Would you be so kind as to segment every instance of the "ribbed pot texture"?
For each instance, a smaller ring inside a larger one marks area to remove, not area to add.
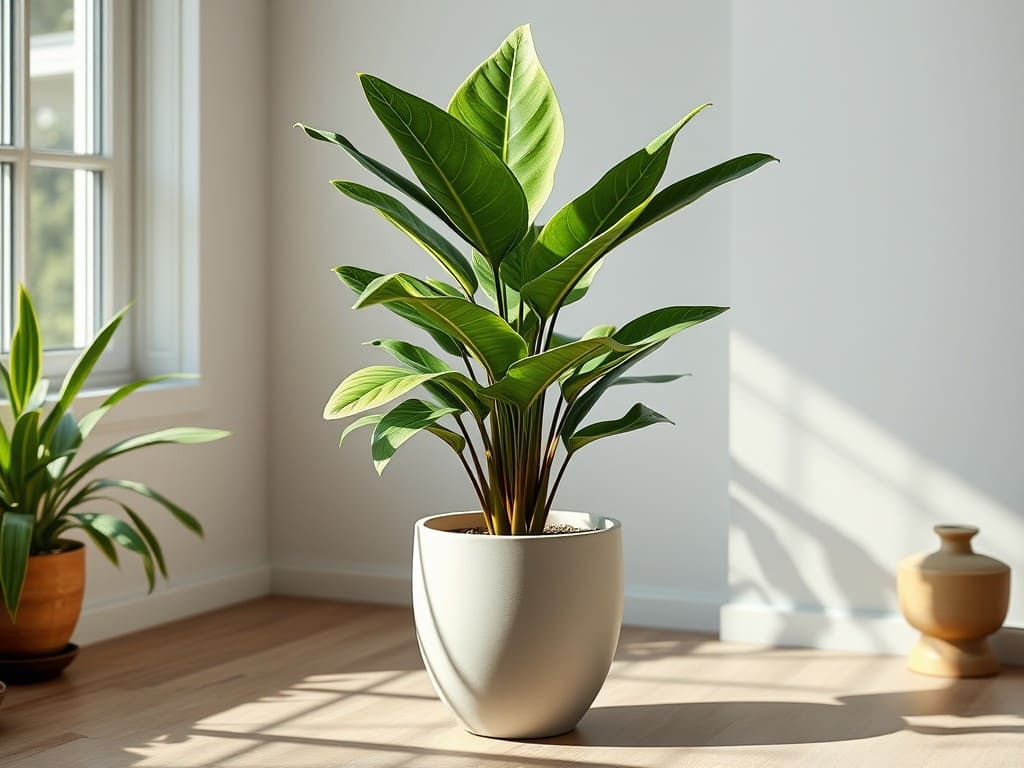
[[[41,656],[56,653],[68,644],[76,626],[82,608],[85,580],[85,549],[80,542],[65,542],[70,548],[56,553],[30,556],[20,603],[14,623],[4,607],[0,606],[0,656]]]
[[[570,731],[586,713],[607,676],[617,644],[622,615],[623,579],[621,528],[617,520],[582,513],[552,512],[548,522],[591,530],[581,533],[528,536],[495,536],[458,533],[459,529],[484,526],[480,512],[428,516],[415,524],[413,562],[413,604],[420,651],[436,692],[466,730],[480,735],[501,738],[540,738]]]

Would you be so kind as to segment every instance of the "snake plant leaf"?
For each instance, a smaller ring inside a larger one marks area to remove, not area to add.
[[[529,24],[513,31],[497,50],[470,75],[453,96],[448,111],[465,125],[510,168],[522,186],[529,205],[529,215],[531,222],[544,205],[552,189],[555,169],[562,150],[564,135],[562,116],[556,95],[536,53]]]
[[[422,188],[396,171],[360,151],[344,136],[334,132],[317,129],[301,123],[296,123],[295,127],[301,128],[309,137],[322,141],[335,144],[343,149],[364,168],[379,178],[417,202],[450,226],[452,225],[446,214]]]
[[[389,310],[416,326],[427,332],[445,352],[460,357],[464,352],[464,347],[449,335],[438,330],[429,322],[417,310],[399,305],[386,305]],[[334,270],[340,280],[348,286],[356,295],[361,295],[370,283],[383,276],[383,273],[376,272],[352,266],[341,266]],[[431,288],[428,284],[418,281],[422,284],[420,292],[426,294],[431,292]]]
[[[153,501],[166,509],[180,524],[200,537],[204,536],[202,525],[195,517],[163,495],[143,483],[135,481],[102,478],[90,481],[83,491],[76,495],[75,505],[80,504],[93,499],[97,491],[108,489],[121,489]]]
[[[111,515],[99,513],[71,513],[71,517],[77,520],[82,528],[104,537],[137,554],[142,558],[150,591],[154,588],[155,581],[155,570],[151,554],[148,547],[140,534],[125,521]]]
[[[624,234],[620,241],[624,241],[646,228],[681,209],[716,188],[751,173],[769,162],[778,161],[776,157],[761,153],[753,153],[734,158],[674,183],[657,193],[644,211]]]
[[[103,463],[117,456],[143,448],[151,446],[169,444],[198,444],[211,442],[229,436],[230,432],[222,430],[193,427],[176,427],[157,431],[125,439],[89,457],[75,467],[65,478],[71,485],[84,478],[88,473]]]
[[[638,402],[623,416],[618,419],[593,423],[579,430],[565,441],[568,453],[574,453],[582,447],[590,443],[603,438],[626,433],[659,423],[675,423],[666,417]]]
[[[626,324],[611,336],[614,340],[635,349],[622,354],[613,352],[586,362],[574,373],[563,382],[563,396],[570,401],[574,400],[581,390],[621,363],[623,359],[666,340],[686,329],[715,317],[726,311],[725,307],[702,306],[696,307],[679,306],[658,309],[645,314]]]
[[[41,377],[42,357],[42,343],[40,337],[38,320],[28,293],[23,286],[19,286],[19,318],[17,328],[12,338],[10,352],[10,382],[8,387],[15,419],[25,410],[25,406]]]
[[[67,410],[58,422],[56,427],[49,441],[48,450],[52,460],[46,468],[50,475],[55,480],[61,477],[83,441],[83,435],[73,413]]]
[[[165,559],[163,553],[162,548],[156,536],[146,522],[131,508],[122,502],[108,499],[118,504],[128,516],[149,548],[152,554],[160,573],[165,579],[168,577]],[[152,582],[150,588],[152,591]]]
[[[375,304],[398,305],[414,308],[428,322],[464,345],[471,355],[484,366],[492,380],[500,378],[512,363],[527,355],[526,343],[507,322],[492,312],[461,298],[433,296],[426,296],[406,275],[394,274],[379,278],[371,283],[360,296],[354,308]]]
[[[28,411],[41,409],[44,404],[49,391],[49,379],[40,379],[23,406],[23,411]]]
[[[629,351],[629,347],[619,344],[609,337],[597,337],[568,343],[525,358],[512,364],[503,378],[483,391],[485,395],[512,403],[523,409],[527,408],[564,373],[596,355],[611,351],[620,352]]]
[[[64,415],[70,407],[108,346],[130,307],[124,308],[108,321],[91,342],[82,352],[65,376],[59,393],[58,400],[45,419],[41,431],[42,440],[47,441]]]
[[[171,380],[195,380],[199,378],[197,374],[185,373],[168,373],[150,376],[121,386],[112,393],[96,408],[83,416],[77,425],[83,441],[86,438],[107,413],[115,406],[134,392],[145,387]]]
[[[450,273],[463,288],[468,296],[472,296],[477,288],[477,280],[468,261],[457,248],[409,210],[406,206],[394,197],[350,181],[335,180],[331,183],[341,192],[352,199],[370,206],[377,210],[380,215],[409,237]]]
[[[368,414],[356,420],[347,426],[343,431],[339,440],[339,447],[343,444],[348,435],[357,430],[363,427],[377,424],[382,419],[384,414],[379,413],[375,414]]]
[[[435,427],[437,421],[445,416],[456,412],[455,409],[440,406],[418,399],[410,399],[400,404],[383,416],[376,426],[371,441],[371,451],[377,473],[381,474],[399,447],[418,432]],[[450,430],[444,430],[439,436],[447,442],[457,453],[461,453],[465,446],[465,439]]]
[[[359,78],[370,106],[390,134],[428,194],[436,201],[462,236],[496,265],[522,238],[528,227],[528,205],[522,187],[507,166],[460,121],[435,105],[371,75],[361,74]]]
[[[621,235],[642,212],[646,203],[645,199],[611,226],[581,246],[571,254],[525,284],[522,289],[522,295],[536,312],[543,318],[551,317],[565,302],[572,291],[595,266]]]
[[[24,492],[28,481],[28,476],[37,464],[39,457],[39,432],[40,412],[36,410],[23,412],[17,419],[12,432],[10,461],[7,474],[12,490]]]
[[[460,413],[470,410],[481,419],[488,412],[489,408],[476,393],[476,389],[470,380],[452,377],[426,382],[421,386],[444,405]],[[454,371],[449,365],[421,347],[404,341],[392,339],[378,339],[369,343],[383,349],[396,359],[417,373],[441,373]]]
[[[35,520],[33,514],[7,511],[0,515],[0,578],[5,606],[12,620],[15,618],[27,570],[34,524]]]
[[[710,104],[704,104],[695,109],[645,147],[614,166],[596,184],[556,213],[543,228],[539,240],[544,248],[531,250],[526,263],[528,277],[535,277],[576,251],[625,217],[652,196],[665,171],[674,139],[678,133],[692,118]]]

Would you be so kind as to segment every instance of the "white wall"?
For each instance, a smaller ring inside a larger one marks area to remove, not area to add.
[[[723,633],[729,638],[900,651],[912,636],[896,615],[894,566],[905,554],[936,547],[932,524],[957,521],[982,527],[976,546],[1016,567],[1009,623],[1024,626],[1024,472],[1024,413],[1021,408],[1024,260],[1024,150],[1023,61],[1019,37],[1024,11],[1020,3],[899,2],[823,3],[819,2],[734,3],[733,87],[735,147],[766,147],[782,158],[782,166],[734,189],[732,268],[732,523],[730,569],[732,604],[723,612]]]
[[[351,312],[352,296],[329,270],[346,262],[386,271],[428,272],[433,262],[373,213],[344,199],[327,184],[333,178],[369,179],[340,150],[309,140],[289,126],[298,120],[342,132],[361,148],[402,169],[404,163],[364,102],[354,73],[366,70],[443,105],[463,78],[517,25],[531,21],[538,50],[559,94],[566,123],[566,145],[552,199],[560,204],[583,190],[611,165],[643,145],[700,102],[718,99],[719,105],[689,125],[678,141],[666,180],[673,180],[726,158],[729,141],[729,7],[719,2],[645,2],[641,19],[634,4],[524,2],[514,5],[449,0],[429,3],[292,1],[271,3],[272,55],[272,301],[271,544],[275,589],[310,594],[407,601],[412,522],[422,515],[473,507],[473,494],[453,457],[427,441],[411,440],[378,480],[369,457],[367,434],[336,447],[341,425],[320,420],[323,403],[343,375],[384,357],[358,343],[381,336],[413,334],[380,307]],[[625,522],[628,621],[711,628],[717,624],[717,605],[726,598],[727,444],[727,324],[721,319],[675,339],[646,370],[695,374],[673,386],[616,393],[605,413],[618,417],[637,397],[677,420],[678,428],[660,427],[594,446],[581,453],[560,492],[559,506],[614,515]],[[600,322],[622,323],[659,305],[728,303],[728,231],[725,198],[719,194],[614,252],[582,307],[566,314],[566,329],[580,331]]]
[[[201,387],[164,392],[141,392],[123,404],[121,416],[110,415],[110,425],[91,438],[96,447],[148,429],[191,424],[231,429],[233,437],[205,446],[156,448],[126,457],[110,468],[118,476],[146,481],[197,515],[206,527],[206,541],[199,541],[155,505],[144,508],[163,545],[172,580],[147,599],[143,572],[137,558],[125,554],[121,573],[89,547],[86,608],[75,641],[86,642],[266,593],[269,586],[267,532],[267,401],[266,373],[268,360],[267,261],[269,168],[266,159],[267,57],[266,4],[242,0],[220,0],[201,4],[200,202],[199,245]]]

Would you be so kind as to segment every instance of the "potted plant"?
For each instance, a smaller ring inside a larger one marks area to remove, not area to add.
[[[190,427],[166,429],[125,439],[93,454],[82,450],[84,441],[112,408],[140,388],[181,374],[156,375],[116,388],[98,407],[77,419],[72,411],[74,401],[120,325],[127,308],[109,320],[69,370],[56,397],[48,399],[49,381],[41,376],[43,346],[37,319],[29,294],[22,288],[19,295],[19,319],[11,344],[9,366],[0,365],[0,373],[13,424],[0,423],[0,585],[6,610],[0,611],[0,654],[7,665],[16,657],[48,657],[66,650],[80,613],[84,591],[85,561],[82,543],[65,537],[74,530],[83,531],[112,563],[118,564],[117,546],[141,557],[151,591],[158,572],[166,578],[166,565],[159,541],[138,512],[116,494],[123,491],[159,504],[192,532],[202,535],[200,523],[181,507],[140,482],[94,477],[94,470],[117,456],[154,445],[204,443],[227,436],[225,431]],[[121,511],[123,517],[108,513],[111,508]]]
[[[419,431],[429,432],[451,449],[468,476],[481,510],[431,516],[416,522],[413,562],[414,613],[422,656],[436,690],[465,728],[481,735],[514,738],[544,737],[572,729],[603,685],[617,642],[622,608],[622,561],[619,522],[600,514],[551,511],[559,483],[572,456],[594,441],[670,420],[639,402],[619,418],[585,423],[598,400],[611,386],[670,381],[676,376],[627,376],[628,370],[681,331],[723,313],[724,307],[671,306],[651,311],[617,328],[601,324],[576,339],[557,333],[560,310],[584,296],[606,256],[619,245],[722,184],[749,173],[775,158],[748,153],[657,190],[678,132],[708,104],[697,107],[645,147],[625,158],[542,225],[534,221],[549,195],[564,136],[558,100],[536,54],[528,25],[517,29],[456,90],[447,111],[369,74],[358,75],[369,105],[408,162],[419,184],[357,149],[344,135],[299,124],[310,137],[338,145],[372,174],[433,216],[453,237],[444,235],[393,195],[348,180],[331,182],[346,197],[371,207],[425,250],[449,275],[451,282],[344,265],[334,271],[358,296],[354,308],[381,305],[426,332],[449,359],[401,339],[372,341],[398,363],[360,369],[341,382],[325,406],[326,419],[353,417],[386,405],[420,387],[427,394],[354,420],[342,433],[342,440],[358,427],[372,426],[371,453],[380,473],[400,446]]]

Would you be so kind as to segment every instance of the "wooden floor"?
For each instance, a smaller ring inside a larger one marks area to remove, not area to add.
[[[1024,668],[1012,668],[994,680],[948,681],[917,676],[905,670],[900,659],[841,653],[722,644],[702,635],[626,628],[607,684],[579,728],[566,736],[537,742],[506,742],[475,737],[459,730],[433,695],[416,649],[408,610],[279,598],[268,598],[86,648],[61,680],[10,689],[0,713],[0,765],[22,768],[208,767],[461,766],[746,766],[1023,768],[1024,764]]]

